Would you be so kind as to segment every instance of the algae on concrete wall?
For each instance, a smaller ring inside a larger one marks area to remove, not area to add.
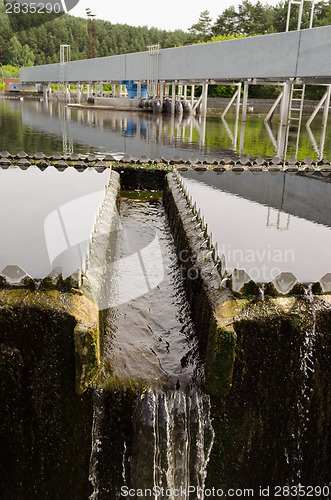
[[[50,498],[87,499],[89,490],[88,475],[91,446],[92,400],[90,392],[81,393],[98,364],[96,344],[89,341],[96,336],[98,327],[97,312],[86,297],[53,291],[1,290],[0,295],[0,429],[0,488],[1,498]],[[79,370],[77,387],[76,378],[76,368],[82,360],[88,368],[82,380],[83,366]],[[80,343],[81,351],[74,350]]]
[[[236,357],[234,367],[232,389],[223,397],[212,396],[212,410],[215,434],[215,441],[208,470],[207,484],[217,484],[242,488],[291,484],[306,484],[319,485],[328,483],[331,445],[331,392],[330,388],[331,334],[331,310],[328,297],[314,298],[312,302],[306,298],[271,299],[265,302],[251,301],[234,320],[233,326],[237,336]]]

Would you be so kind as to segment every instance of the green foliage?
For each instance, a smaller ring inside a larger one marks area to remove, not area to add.
[[[243,34],[250,36],[256,34],[264,34],[276,32],[284,32],[286,28],[286,23],[288,8],[288,0],[279,3],[273,6],[267,4],[263,4],[259,1],[254,4],[248,0],[243,0],[239,7],[231,6],[224,10],[218,17],[212,29],[213,33],[216,35],[232,34],[230,35]],[[331,9],[329,1],[320,1],[315,4],[313,26],[318,26],[331,24]],[[311,6],[311,2],[305,2],[304,7],[301,28],[308,28],[310,16]],[[290,23],[290,30],[294,30],[297,28],[298,12],[298,7],[292,4]]]
[[[71,56],[72,60],[88,58],[88,43],[87,20],[68,15],[63,15],[43,25],[14,33],[12,30],[2,2],[0,0],[0,64],[12,64],[21,66],[47,64],[59,62],[60,44],[69,44],[71,48]],[[148,45],[159,43],[161,48],[165,48],[189,44],[194,41],[194,36],[181,30],[169,31],[145,27],[134,27],[127,25],[115,24],[105,21],[95,19],[96,39],[96,56],[100,57],[147,50]],[[29,26],[29,14],[25,14]]]
[[[4,90],[4,87],[3,78],[19,78],[19,70],[18,66],[6,65],[2,65],[4,66],[0,66],[0,90]]]
[[[200,15],[199,19],[197,23],[193,24],[189,30],[196,38],[197,40],[202,41],[207,41],[207,40],[210,36],[212,32],[212,28],[211,24],[212,18],[211,18],[208,10],[205,10],[200,13]]]

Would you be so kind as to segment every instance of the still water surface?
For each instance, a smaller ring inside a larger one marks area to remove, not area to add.
[[[331,185],[327,178],[301,175],[293,175],[282,172],[275,174],[264,172],[257,174],[246,172],[239,174],[232,172],[217,173],[213,171],[197,172],[192,170],[184,173],[184,182],[197,205],[201,209],[213,237],[225,259],[227,271],[231,274],[235,269],[243,270],[254,280],[259,283],[265,283],[274,279],[283,272],[292,272],[301,283],[310,283],[318,281],[330,272],[331,244],[331,220],[329,203],[331,191]]]
[[[66,154],[73,153],[86,154],[93,152],[102,155],[107,154],[125,153],[135,158],[145,155],[153,159],[161,156],[167,159],[179,156],[185,160],[195,155],[202,159],[211,156],[218,158],[226,157],[237,158],[242,154],[255,158],[260,156],[270,158],[277,156],[278,116],[274,116],[272,125],[268,127],[263,122],[268,110],[248,112],[244,135],[240,118],[236,135],[235,130],[235,113],[231,110],[226,116],[226,120],[221,118],[221,110],[217,109],[209,110],[205,121],[200,117],[174,117],[146,112],[130,112],[90,110],[70,108],[61,103],[32,101],[0,100],[0,150],[8,150],[11,154],[24,150],[30,155],[42,150],[48,156],[56,151]],[[331,158],[331,127],[327,128],[323,151],[319,151],[321,136],[321,116],[317,116],[308,130],[305,125],[310,114],[305,114],[301,131],[298,157],[299,161],[309,157],[316,159],[322,156]],[[289,145],[287,157],[295,156],[295,149],[293,141]]]

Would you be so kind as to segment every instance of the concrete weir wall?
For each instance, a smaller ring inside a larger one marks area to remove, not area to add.
[[[234,359],[235,337],[231,329],[224,328],[232,314],[232,296],[230,290],[224,286],[211,258],[207,258],[208,250],[202,244],[204,239],[197,228],[196,220],[192,220],[192,215],[186,202],[173,175],[169,173],[166,178],[166,183],[164,189],[164,199],[165,207],[178,252],[180,264],[184,270],[185,285],[193,319],[197,330],[202,358],[206,361],[205,366],[207,391],[217,394],[224,394],[228,392],[231,386]]]
[[[211,395],[215,440],[208,466],[206,485],[211,488],[215,486],[244,488],[248,486],[258,492],[261,486],[272,487],[278,484],[291,484],[299,479],[304,484],[327,484],[329,479],[331,412],[330,372],[331,350],[331,299],[329,295],[267,298],[263,301],[257,297],[235,298],[221,280],[208,256],[208,250],[203,248],[203,237],[173,174],[168,174],[164,194],[166,208],[178,251],[180,263],[185,269],[186,288],[201,347],[201,353],[205,367],[206,390]]]
[[[107,291],[101,263],[112,254],[115,242],[110,236],[115,234],[113,229],[116,224],[116,206],[119,189],[119,174],[111,172],[109,185],[106,192],[90,245],[83,282],[79,287],[71,287],[61,279],[51,286],[46,279],[41,281],[38,288],[30,285],[10,286],[7,282],[0,285],[0,498],[66,498],[74,500],[89,498],[91,485],[89,481],[89,463],[91,451],[91,434],[93,414],[93,393],[89,389],[100,367],[100,334],[103,316],[100,303]]]
[[[91,371],[97,367],[96,347],[98,332],[98,316],[94,304],[85,297],[78,294],[50,291],[10,290],[0,290],[0,498],[50,498],[50,492],[55,492],[53,498],[83,499],[88,488],[88,467],[90,452],[90,433],[93,412],[90,392],[81,394],[76,385],[76,374],[80,375],[82,364],[88,365]]]

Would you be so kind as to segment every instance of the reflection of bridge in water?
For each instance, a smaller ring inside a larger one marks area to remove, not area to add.
[[[197,155],[200,159],[223,158],[236,158],[240,148],[234,144],[232,130],[237,125],[241,130],[234,111],[227,117],[228,123],[220,117],[219,112],[204,116],[183,115],[179,116],[163,114],[97,110],[71,108],[52,100],[41,102],[27,100],[22,103],[10,100],[10,108],[19,109],[24,125],[39,131],[59,138],[63,143],[63,152],[66,156],[72,153],[75,144],[80,152],[80,145],[92,147],[94,151],[115,153],[126,153],[135,159],[145,155],[153,159],[161,156],[169,160],[176,156],[186,160]],[[272,150],[272,142],[261,126],[264,127],[263,116],[254,113],[249,114],[246,126],[246,140],[242,145],[244,153],[255,157],[264,155],[263,151],[268,148],[268,159],[276,155],[276,149]],[[313,148],[305,147],[304,153],[299,150],[301,160],[310,155],[319,160],[319,155],[315,156]],[[252,137],[255,133],[256,127],[260,127],[259,138],[252,151]],[[309,136],[302,130],[302,144],[309,144]],[[317,137],[319,131],[319,126],[316,122],[313,129]],[[325,142],[325,150],[330,149]]]
[[[194,179],[216,188],[272,208],[285,213],[331,227],[331,216],[330,177],[325,177],[320,173],[306,175],[302,173],[294,175],[284,172],[273,174],[266,172],[257,175],[248,171],[237,174],[233,172],[225,172],[218,176],[212,171],[198,172],[194,170],[189,170],[182,174],[187,178]]]
[[[176,103],[190,103],[192,112],[199,107],[202,115],[206,115],[208,85],[234,85],[238,88],[232,100],[236,107],[236,124],[233,136],[236,143],[237,137],[240,106],[242,104],[241,123],[240,153],[242,153],[244,139],[249,85],[282,85],[282,91],[267,115],[266,124],[270,121],[277,107],[281,107],[277,137],[271,134],[278,157],[285,157],[292,145],[295,157],[297,155],[304,99],[305,85],[319,85],[325,87],[325,92],[309,121],[308,126],[319,111],[324,108],[320,144],[314,139],[318,156],[322,155],[330,103],[331,87],[331,61],[329,56],[331,48],[331,26],[317,28],[182,47],[100,58],[25,68],[20,69],[20,78],[23,83],[44,83],[45,98],[49,98],[50,84],[57,84],[59,89],[65,88],[65,95],[69,98],[71,85],[77,85],[77,100],[80,104],[86,87],[88,99],[93,94],[96,104],[102,104],[104,84],[111,85],[113,102],[118,106],[138,106],[144,86],[148,85],[148,94],[158,105],[153,107],[156,112],[161,111],[167,101],[167,109],[173,114],[180,109]],[[130,90],[134,84],[136,90],[132,100],[123,95],[124,83]],[[195,86],[201,86],[201,94],[197,101],[193,99]],[[243,84],[243,98],[241,104],[241,90]]]
[[[147,154],[151,159],[160,156],[170,159],[179,154],[185,159],[192,157],[196,150],[191,148],[192,138],[198,137],[200,150],[204,149],[205,141],[206,117],[186,115],[180,116],[147,113],[127,112],[112,112],[99,110],[73,109],[55,101],[50,100],[43,103],[26,101],[20,108],[22,112],[22,120],[25,125],[45,133],[49,133],[63,139],[63,151],[65,155],[70,154],[74,144],[90,145],[94,150],[128,154],[135,159]],[[36,120],[36,112],[38,112],[38,120]],[[17,105],[14,100],[13,105]]]

